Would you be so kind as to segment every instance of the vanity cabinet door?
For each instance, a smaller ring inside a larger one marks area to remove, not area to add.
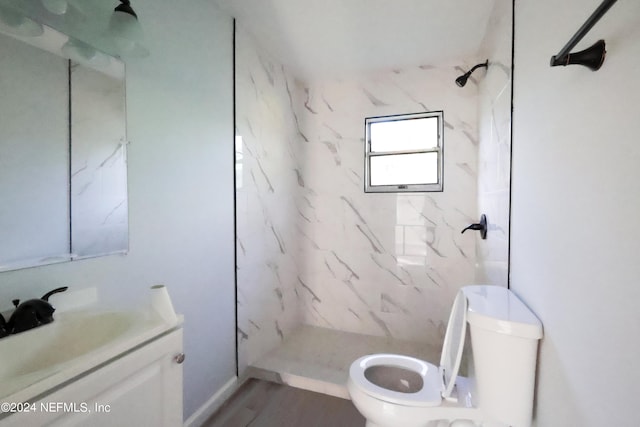
[[[182,401],[182,364],[176,361],[176,356],[182,354],[182,330],[179,329],[146,345],[139,349],[129,353],[35,402],[32,412],[15,414],[1,421],[0,426],[84,426],[88,427],[135,426],[176,427],[183,425]]]

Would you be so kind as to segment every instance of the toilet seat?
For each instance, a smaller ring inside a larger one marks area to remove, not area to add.
[[[459,292],[454,302],[449,319],[444,341],[440,363],[440,367],[412,357],[393,354],[376,354],[364,356],[358,359],[351,364],[349,372],[350,379],[354,385],[370,396],[382,401],[406,406],[423,407],[430,407],[439,406],[443,399],[456,401],[457,399],[451,397],[460,365],[465,338],[468,302],[464,293]],[[381,387],[368,380],[364,374],[367,369],[376,366],[388,366],[402,368],[418,374],[422,379],[422,388],[414,393],[400,392]]]
[[[442,383],[437,366],[412,357],[394,354],[374,354],[361,357],[351,364],[349,375],[353,384],[370,396],[386,402],[407,406],[426,407],[440,406],[441,402]],[[414,393],[398,392],[381,387],[369,381],[365,376],[365,371],[369,368],[377,366],[388,366],[406,369],[421,376],[423,383],[421,389]]]

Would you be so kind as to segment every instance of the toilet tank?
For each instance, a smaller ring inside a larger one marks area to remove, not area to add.
[[[530,427],[532,420],[532,414],[538,341],[542,338],[542,325],[539,320],[514,293],[503,287],[484,285],[462,287],[468,303],[467,319],[470,334],[476,383],[474,402],[489,418],[513,427]]]

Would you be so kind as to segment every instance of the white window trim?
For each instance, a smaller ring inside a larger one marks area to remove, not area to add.
[[[373,117],[365,118],[365,187],[364,189],[365,193],[390,193],[413,192],[443,192],[443,186],[444,131],[444,124],[443,111],[433,111],[427,112],[397,115]],[[410,150],[387,152],[377,154],[371,152],[371,146],[370,125],[373,123],[423,118],[429,117],[436,117],[438,120],[438,143],[437,147],[426,150]],[[370,158],[381,155],[411,154],[422,153],[429,153],[432,152],[437,152],[437,170],[438,182],[434,184],[380,185],[372,186],[370,176]]]

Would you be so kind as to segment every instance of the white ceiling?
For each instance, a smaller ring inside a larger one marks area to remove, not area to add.
[[[250,31],[263,46],[268,51],[300,77],[336,75],[365,70],[386,69],[410,65],[448,65],[459,62],[473,63],[485,32],[495,0],[248,0],[212,0],[223,10],[235,17],[238,25]]]

